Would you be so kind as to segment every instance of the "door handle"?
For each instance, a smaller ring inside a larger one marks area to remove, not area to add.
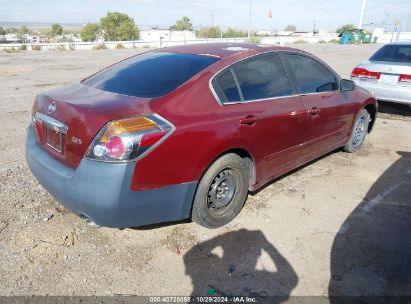
[[[247,117],[240,119],[240,124],[248,125],[252,125],[256,123],[259,119],[259,117],[251,115],[248,115]]]
[[[318,107],[314,107],[310,109],[309,108],[308,112],[310,115],[315,116],[319,116],[320,112],[320,109],[316,108]]]

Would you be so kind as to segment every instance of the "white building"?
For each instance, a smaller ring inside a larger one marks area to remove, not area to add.
[[[159,41],[160,39],[166,41],[178,41],[191,40],[196,38],[195,33],[194,31],[174,31],[166,29],[150,29],[148,30],[140,30],[140,40],[149,42],[152,41]]]

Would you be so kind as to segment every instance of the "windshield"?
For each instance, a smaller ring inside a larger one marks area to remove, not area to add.
[[[148,52],[131,58],[114,65],[83,81],[83,84],[89,86],[106,91],[132,96],[141,97],[152,98],[161,96],[171,92],[192,77],[220,59],[208,56],[179,53],[155,52]]]
[[[411,63],[411,45],[387,45],[385,46],[384,46],[375,53],[370,59],[372,61],[379,61],[400,62]]]

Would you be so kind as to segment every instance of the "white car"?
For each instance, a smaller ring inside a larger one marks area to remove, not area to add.
[[[393,43],[385,45],[381,48],[366,61],[355,67],[351,74],[351,79],[357,84],[371,92],[378,100],[386,101],[411,105],[411,42],[405,43]]]

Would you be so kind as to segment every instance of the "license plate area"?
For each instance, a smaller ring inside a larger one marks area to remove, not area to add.
[[[381,74],[381,79],[380,77],[381,82],[389,84],[396,84],[398,81],[399,77],[398,75],[386,74]]]
[[[63,134],[46,125],[45,126],[45,136],[46,140],[45,141],[47,146],[51,148],[61,154],[63,154],[64,140]]]

